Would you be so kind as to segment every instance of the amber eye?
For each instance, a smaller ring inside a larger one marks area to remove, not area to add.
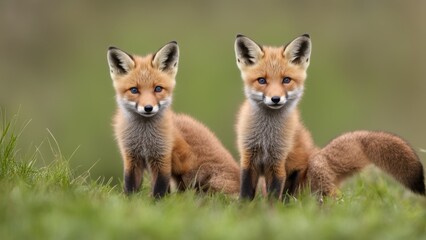
[[[259,78],[257,79],[258,83],[262,85],[267,83],[266,79],[264,78]]]
[[[129,89],[132,94],[138,94],[139,92],[138,88],[134,87],[133,87]]]
[[[285,84],[286,84],[290,83],[292,79],[289,77],[284,77],[282,82]]]
[[[160,86],[156,86],[154,90],[156,92],[160,92],[164,89]]]

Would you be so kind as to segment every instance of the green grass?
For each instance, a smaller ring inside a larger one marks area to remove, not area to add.
[[[40,145],[29,155],[18,149],[16,144],[21,131],[15,117],[10,120],[3,116],[1,125],[0,154],[1,167],[0,178],[0,239],[244,239],[426,239],[426,204],[425,199],[410,193],[398,184],[377,171],[370,171],[352,179],[342,190],[342,196],[338,200],[326,199],[323,205],[317,204],[315,197],[305,193],[286,204],[279,203],[271,204],[260,197],[249,203],[240,203],[236,199],[219,194],[209,195],[199,195],[191,191],[180,194],[174,192],[158,202],[149,197],[149,184],[147,180],[142,191],[129,198],[122,195],[121,186],[111,186],[111,182],[102,179],[92,180],[89,171],[77,177],[69,166],[69,158],[65,158],[57,145],[55,138],[51,136],[44,142],[49,148],[49,152],[41,152]],[[40,160],[51,163],[38,167]]]

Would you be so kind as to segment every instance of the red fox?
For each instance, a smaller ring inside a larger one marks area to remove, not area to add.
[[[334,196],[340,182],[371,163],[375,165],[391,175],[402,184],[416,193],[425,195],[425,189],[423,167],[416,153],[404,140],[393,134],[382,132],[360,131],[346,133],[331,141],[323,150],[316,147],[309,132],[302,123],[297,105],[303,94],[305,81],[310,60],[311,48],[311,39],[307,33],[296,38],[285,46],[279,47],[262,46],[245,36],[237,35],[235,43],[236,60],[242,76],[246,98],[239,112],[237,123],[237,141],[241,159],[241,175],[240,198],[250,200],[254,198],[258,180],[261,175],[265,177],[267,193],[276,198],[281,199],[283,194],[295,194],[298,189],[310,185],[312,191],[321,195]]]
[[[154,54],[150,54],[144,57],[129,54],[115,47],[110,47],[107,56],[111,76],[115,90],[118,108],[114,118],[113,124],[124,167],[124,193],[129,194],[138,190],[141,185],[144,170],[149,169],[152,175],[152,195],[157,198],[163,197],[169,190],[170,179],[175,179],[179,191],[193,186],[197,189],[203,191],[207,190],[220,191],[230,194],[238,194],[240,182],[239,165],[209,129],[197,121],[185,115],[173,113],[170,107],[172,100],[172,95],[175,85],[175,78],[178,67],[179,49],[176,42],[169,42]]]

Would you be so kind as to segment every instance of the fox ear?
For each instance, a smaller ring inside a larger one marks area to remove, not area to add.
[[[167,72],[169,73],[176,74],[178,66],[179,54],[179,48],[176,41],[172,41],[167,44],[160,49],[156,52],[152,61],[152,63],[153,67],[157,68],[161,71]]]
[[[133,57],[125,52],[115,47],[109,47],[107,54],[107,58],[110,69],[111,76],[112,75],[122,75],[127,73],[134,68],[135,64]]]
[[[234,45],[236,55],[237,65],[240,67],[252,65],[258,62],[261,57],[263,57],[264,54],[261,46],[260,46],[255,42],[249,38],[243,35],[239,34],[238,34],[235,41],[235,47]]]
[[[299,65],[305,68],[309,67],[309,63],[311,52],[311,40],[309,35],[308,34],[304,34],[293,40],[293,41],[286,45],[285,49],[283,53],[284,57],[288,59],[290,63],[297,65]]]

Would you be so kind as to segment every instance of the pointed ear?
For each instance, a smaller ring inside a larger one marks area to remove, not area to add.
[[[179,54],[179,49],[178,45],[176,41],[172,41],[167,44],[155,53],[152,63],[153,67],[157,68],[161,71],[168,72],[174,74],[176,74],[178,66]]]
[[[284,57],[289,60],[289,62],[293,64],[302,66],[302,67],[306,68],[309,66],[309,62],[311,53],[311,40],[309,34],[305,34],[298,37],[288,44],[287,45],[283,53]]]
[[[237,63],[237,64],[240,68],[244,66],[247,66],[255,64],[262,58],[264,54],[261,46],[249,38],[243,35],[239,34],[238,34],[235,41],[235,47],[234,45]]]
[[[135,63],[133,57],[125,52],[115,47],[109,47],[107,54],[107,57],[111,75],[113,76],[118,75],[123,75],[127,73],[132,70],[135,66]]]

